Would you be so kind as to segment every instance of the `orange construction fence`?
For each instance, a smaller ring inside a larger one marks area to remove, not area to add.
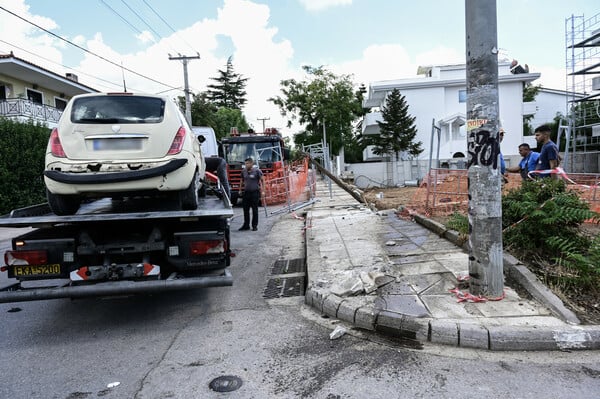
[[[308,188],[307,184],[308,174],[308,158],[296,161],[289,165],[282,171],[264,174],[265,191],[265,195],[263,199],[266,205],[272,205],[286,203],[294,203],[306,199]]]
[[[416,192],[413,196],[408,207],[420,213],[430,216],[440,216],[449,215],[455,212],[466,213],[468,209],[468,182],[466,169],[431,169],[429,174],[424,178]],[[582,200],[586,201],[595,212],[600,212],[600,174],[568,173],[567,188],[576,191]],[[519,174],[508,174],[508,180],[501,189],[505,193],[512,189],[520,187],[522,181]]]

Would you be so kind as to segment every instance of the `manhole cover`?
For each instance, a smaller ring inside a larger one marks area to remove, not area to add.
[[[234,391],[238,389],[242,386],[243,383],[240,377],[229,375],[224,375],[226,376],[221,376],[214,379],[209,383],[209,387],[214,391],[219,392],[230,392]]]

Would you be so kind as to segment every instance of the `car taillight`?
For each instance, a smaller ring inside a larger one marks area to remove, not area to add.
[[[225,252],[225,247],[226,245],[224,240],[204,240],[200,241],[195,241],[190,243],[190,253],[193,255],[201,255],[215,253],[221,253]]]
[[[183,147],[184,142],[186,133],[185,127],[181,126],[178,130],[174,139],[168,152],[168,155],[174,155],[180,153]]]
[[[43,250],[30,250],[28,251],[9,251],[5,252],[4,258],[5,264],[9,266],[16,265],[44,265],[48,263],[47,251]]]
[[[63,148],[58,134],[58,129],[54,128],[51,133],[50,138],[51,148],[51,152],[53,156],[62,158],[66,157],[66,155]]]

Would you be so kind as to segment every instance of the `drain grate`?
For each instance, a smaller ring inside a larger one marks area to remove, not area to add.
[[[295,259],[280,259],[275,262],[271,270],[271,274],[275,275],[284,274],[294,273],[305,272],[305,258],[297,258]]]
[[[305,291],[305,276],[297,276],[299,277],[279,278],[273,278],[268,281],[264,292],[263,297],[268,299],[286,297],[303,296]]]

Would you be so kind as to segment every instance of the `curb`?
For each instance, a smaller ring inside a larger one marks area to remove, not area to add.
[[[569,326],[528,326],[498,325],[458,319],[435,319],[428,317],[420,318],[390,311],[377,309],[374,305],[377,295],[369,295],[358,297],[340,297],[315,285],[308,285],[305,295],[305,303],[325,315],[351,323],[354,327],[377,332],[388,336],[412,339],[418,341],[464,348],[485,349],[495,351],[509,351],[524,350],[531,351],[554,350],[589,350],[600,349],[600,325],[582,325],[574,313],[565,307],[561,300],[544,285],[517,258],[505,253],[503,259],[506,275]],[[447,229],[444,225],[420,215],[413,215],[415,221],[465,250],[469,251],[469,243],[455,231]],[[307,253],[311,250],[311,244],[306,240],[305,245]]]

